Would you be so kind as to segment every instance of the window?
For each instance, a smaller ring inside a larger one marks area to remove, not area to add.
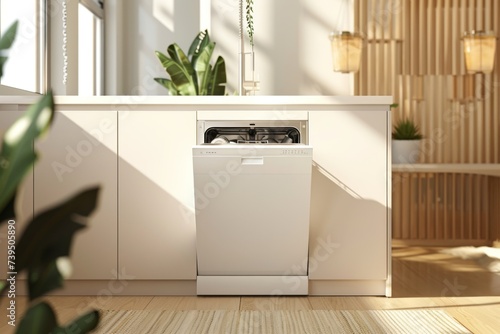
[[[83,96],[103,95],[103,83],[104,79],[103,74],[104,73],[103,62],[104,55],[103,48],[103,36],[104,32],[103,25],[103,15],[102,4],[92,0],[80,0],[78,11],[78,95]]]
[[[45,9],[46,1],[42,0],[24,0],[21,6],[18,0],[2,0],[0,3],[0,33],[3,34],[11,25],[14,21],[18,20],[19,22],[16,38],[9,52],[9,58],[4,68],[5,72],[1,80],[2,85],[11,87],[27,91],[41,93],[45,88],[45,77],[46,32]]]

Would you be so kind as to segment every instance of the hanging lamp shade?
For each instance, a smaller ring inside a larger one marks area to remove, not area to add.
[[[473,31],[472,32],[464,34],[463,41],[465,57],[465,63],[467,71],[471,73],[479,72],[488,73],[492,72],[494,65],[496,42],[496,38],[493,32]]]
[[[362,48],[363,40],[360,34],[346,31],[342,31],[340,32],[334,32],[330,34],[330,38],[332,50],[333,70],[337,72],[347,73],[352,72],[356,72],[359,70]]]

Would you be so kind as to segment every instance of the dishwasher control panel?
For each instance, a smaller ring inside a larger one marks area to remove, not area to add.
[[[309,149],[299,148],[283,148],[282,151],[281,155],[300,155],[300,156],[304,155],[308,155],[311,153]]]
[[[289,157],[298,156],[303,157],[312,156],[312,146],[300,144],[201,144],[203,145],[198,145],[193,148],[193,152],[194,156],[214,156],[212,157],[221,156],[245,157],[254,156],[274,156]]]

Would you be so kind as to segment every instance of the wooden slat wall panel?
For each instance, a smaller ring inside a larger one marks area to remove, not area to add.
[[[449,241],[462,241],[466,244],[472,240],[477,244],[486,244],[495,239],[500,238],[500,212],[498,204],[500,200],[500,178],[482,175],[441,173],[394,173],[393,178],[393,239],[420,241],[427,243],[445,244]]]
[[[488,216],[489,214],[488,220],[492,222],[491,227],[491,232],[490,230],[492,240],[500,240],[500,204],[499,206],[500,200],[500,178],[491,178],[491,180],[488,180],[489,190],[488,194],[489,198],[489,206],[490,210],[488,210]]]
[[[500,163],[500,44],[498,38],[494,72],[490,74],[470,74],[466,72],[461,37],[466,30],[492,30],[500,37],[500,0],[360,0],[355,2],[355,24],[367,38],[360,71],[355,76],[355,95],[392,95],[400,107],[393,110],[392,118],[394,123],[403,117],[411,117],[418,122],[425,137],[422,148],[421,163]],[[432,173],[428,174],[406,172],[393,174],[393,226],[394,238],[406,240],[464,240],[485,241],[500,237],[500,178],[463,174]]]
[[[497,139],[500,138],[500,76],[496,70],[492,80],[492,84],[490,87],[492,93],[487,95],[493,100],[491,111],[493,115],[491,123],[493,128],[492,137],[494,138],[492,147],[493,151],[493,161],[491,162],[496,162],[500,161],[500,140]],[[491,22],[492,20],[494,26],[493,28],[497,35],[500,35],[500,2],[496,0],[492,0],[493,2],[493,9],[491,12],[492,17]],[[497,49],[495,63],[495,67],[496,69],[500,68],[500,46],[497,45]],[[497,38],[497,43],[500,44],[500,42]]]
[[[355,76],[355,95],[392,95],[400,107],[394,111],[393,122],[398,121],[402,117],[411,117],[418,121],[427,141],[432,142],[433,149],[424,155],[422,162],[433,163],[500,163],[500,50],[496,54],[496,64],[493,74],[466,74],[461,38],[464,31],[483,29],[493,30],[500,36],[500,0],[360,0],[356,2],[355,22],[367,38],[365,52],[363,53],[361,69]]]

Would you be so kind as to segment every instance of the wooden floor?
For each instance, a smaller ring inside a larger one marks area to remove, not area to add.
[[[157,297],[151,296],[129,297],[125,296],[105,297],[46,297],[56,310],[59,322],[65,323],[85,311],[93,308],[103,310],[208,310],[217,309],[240,310],[307,310],[311,309],[344,310],[405,309],[443,309],[474,333],[500,333],[500,274],[488,272],[474,262],[454,258],[439,253],[439,249],[414,247],[393,249],[393,297],[270,297],[198,297],[194,296],[178,297]],[[16,302],[18,318],[26,307],[26,298],[17,297]],[[0,324],[0,333],[13,333],[12,327],[7,325],[4,314]],[[3,298],[1,304],[1,313],[6,312],[7,300]]]

